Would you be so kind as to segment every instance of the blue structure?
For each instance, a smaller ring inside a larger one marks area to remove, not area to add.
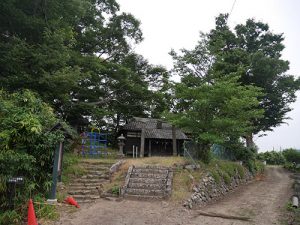
[[[82,146],[82,156],[97,156],[106,155],[108,154],[107,149],[107,133],[93,132],[94,131],[90,132],[85,132],[81,134],[82,142],[81,140]]]

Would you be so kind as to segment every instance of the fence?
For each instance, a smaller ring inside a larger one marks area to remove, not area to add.
[[[206,154],[201,146],[202,145],[194,141],[187,141],[185,142],[184,143],[184,157],[185,157],[190,161],[195,162],[195,161],[203,158],[203,154]],[[213,144],[211,148],[211,152],[215,158],[226,160],[235,160],[235,157],[231,150],[220,145],[214,144]]]
[[[82,149],[81,154],[82,152],[82,156],[93,156],[108,155],[107,146],[107,142],[108,144],[107,138],[108,134],[107,133],[93,132],[85,132],[81,134],[81,139]]]

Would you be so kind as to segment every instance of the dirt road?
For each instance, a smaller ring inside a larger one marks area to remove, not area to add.
[[[63,216],[60,222],[55,224],[72,225],[141,225],[147,224],[160,225],[205,225],[237,225],[244,224],[269,225],[280,224],[279,220],[284,206],[291,194],[292,181],[289,177],[289,175],[284,169],[277,167],[268,167],[266,170],[266,175],[264,179],[255,181],[245,186],[241,187],[233,193],[230,194],[220,201],[211,205],[201,209],[206,212],[214,212],[229,215],[250,217],[252,221],[246,221],[218,218],[203,216],[199,216],[197,210],[185,210],[182,206],[173,204],[168,202],[142,202],[125,200],[121,202],[117,202],[104,200],[100,200],[92,206],[84,206],[77,212],[73,214]]]

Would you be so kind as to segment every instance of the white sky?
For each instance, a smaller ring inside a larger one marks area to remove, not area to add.
[[[229,13],[233,4],[234,0],[173,0],[116,0],[121,6],[121,10],[132,13],[135,17],[141,21],[141,26],[144,36],[144,41],[135,47],[135,51],[147,58],[151,64],[163,65],[169,69],[172,69],[172,59],[168,54],[172,48],[177,51],[182,48],[190,49],[194,47],[199,39],[199,31],[207,32],[214,27],[215,17],[220,13]],[[300,1],[296,0],[236,0],[234,8],[229,20],[229,25],[233,27],[238,24],[243,23],[249,18],[255,18],[255,19],[269,24],[272,31],[276,33],[284,33],[285,39],[284,43],[286,47],[283,53],[283,59],[290,60],[290,70],[287,72],[298,77],[300,74],[300,28],[299,24],[300,20]],[[298,93],[299,99],[291,106],[295,109],[287,115],[293,119],[286,121],[289,125],[282,125],[273,130],[275,132],[269,132],[267,136],[261,137],[256,137],[255,140],[261,151],[284,148],[293,147],[300,149],[300,93]]]

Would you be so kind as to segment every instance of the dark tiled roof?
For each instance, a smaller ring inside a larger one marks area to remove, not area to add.
[[[134,117],[129,123],[123,126],[123,130],[134,131],[140,131],[145,128],[145,138],[160,139],[172,139],[172,125],[168,123],[164,122],[162,122],[162,128],[160,129],[157,128],[157,123],[162,120],[158,120],[160,119],[144,118]],[[183,140],[188,139],[186,135],[179,129],[176,129],[176,139],[180,139]]]
[[[158,129],[145,129],[145,138],[160,139],[172,139],[172,130]],[[188,139],[186,135],[181,131],[178,129],[176,129],[176,139],[178,139],[183,140]]]

